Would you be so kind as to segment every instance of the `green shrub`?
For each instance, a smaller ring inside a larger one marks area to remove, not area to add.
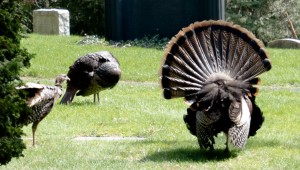
[[[70,30],[71,34],[84,35],[86,34],[91,35],[104,35],[105,24],[104,13],[104,0],[83,0],[85,1],[79,0],[58,0],[57,2],[53,2],[53,3],[49,5],[56,8],[61,8],[69,10],[70,14]]]
[[[250,1],[240,0],[228,0],[226,7],[226,19],[242,26],[246,28],[255,34],[255,35],[266,43],[272,40],[280,38],[288,38],[292,37],[289,27],[288,22],[289,20],[293,22],[295,30],[299,38],[300,32],[300,26],[299,19],[300,15],[299,14],[300,4],[298,0],[254,0]],[[288,14],[288,16],[285,15]]]
[[[70,14],[70,33],[74,35],[96,35],[103,36],[105,28],[104,7],[104,0],[83,0],[85,1],[77,0],[35,0],[37,1],[29,0],[23,0],[21,3],[25,10],[23,11],[24,17],[21,21],[23,30],[27,32],[32,32],[33,27],[32,22],[32,11],[37,9],[46,8],[52,8],[65,9],[69,10]]]
[[[22,151],[26,148],[21,138],[23,132],[21,128],[24,125],[20,119],[21,115],[25,117],[30,111],[25,101],[25,96],[18,92],[15,87],[20,84],[19,73],[22,68],[30,66],[30,60],[33,56],[19,46],[21,37],[20,33],[21,29],[22,12],[20,4],[20,0],[5,0],[0,2],[0,72],[0,165],[6,164],[14,157],[18,157],[23,156]]]
[[[288,20],[292,20],[298,37],[300,37],[300,24],[299,15],[300,3],[296,0],[254,0],[250,1],[242,0],[226,0],[226,19],[242,26],[248,29],[265,42],[267,42],[274,39],[291,37],[288,25]],[[27,9],[24,13],[24,17],[22,21],[24,28],[28,32],[32,30],[32,10],[42,8],[60,8],[69,10],[70,14],[70,33],[78,35],[94,35],[103,36],[105,33],[105,13],[104,15],[105,7],[105,0],[83,0],[85,1],[77,0],[23,0],[23,6]],[[288,17],[284,16],[287,11]]]

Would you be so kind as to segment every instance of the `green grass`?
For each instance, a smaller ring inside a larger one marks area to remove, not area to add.
[[[225,139],[223,135],[219,135],[216,141],[216,152],[200,151],[196,138],[189,134],[182,119],[186,111],[186,106],[181,99],[169,100],[163,100],[157,77],[163,52],[162,50],[134,47],[124,48],[101,45],[76,45],[81,37],[70,37],[31,35],[28,39],[23,39],[22,44],[30,53],[36,53],[36,57],[32,61],[32,67],[23,71],[24,81],[39,81],[48,84],[53,84],[54,78],[57,74],[65,73],[76,58],[90,52],[102,50],[110,50],[119,60],[123,71],[122,80],[115,88],[101,92],[101,105],[94,105],[92,96],[88,97],[76,97],[72,105],[68,106],[57,104],[52,111],[40,124],[36,133],[37,147],[31,147],[31,126],[24,127],[25,134],[24,138],[27,148],[24,152],[25,157],[14,159],[6,166],[0,167],[0,169],[298,169],[300,165],[300,109],[299,105],[300,101],[300,50],[290,50],[268,49],[273,66],[271,71],[261,76],[262,84],[257,102],[265,114],[265,122],[255,137],[249,139],[245,149],[241,151],[234,150],[229,154],[223,152]],[[137,141],[106,141],[102,140],[94,141],[74,141],[73,139],[80,136],[120,136],[129,137],[136,136],[145,138],[145,140]]]
[[[267,85],[270,86],[274,85],[281,86],[298,86],[299,88],[300,82],[299,73],[300,67],[300,63],[299,65],[300,59],[300,50],[288,49],[289,50],[272,49],[268,49],[269,54],[272,62],[272,70],[269,72],[260,76],[262,80],[263,85]]]
[[[122,78],[123,80],[142,81],[158,81],[158,75],[159,67],[161,60],[162,50],[152,49],[146,49],[139,47],[130,47],[130,48],[110,46],[101,45],[80,45],[76,44],[82,39],[77,36],[66,37],[62,36],[58,37],[54,36],[47,36],[31,35],[30,38],[23,39],[22,44],[27,48],[29,52],[36,54],[36,57],[31,61],[32,65],[30,69],[25,69],[23,75],[26,76],[52,78],[59,74],[63,73],[67,73],[70,65],[79,57],[89,53],[103,50],[107,50],[113,53],[117,58],[121,64],[121,67],[123,71]]]

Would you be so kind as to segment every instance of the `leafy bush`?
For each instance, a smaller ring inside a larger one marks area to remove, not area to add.
[[[70,14],[70,33],[78,35],[104,35],[105,26],[104,9],[104,0],[83,0],[85,1],[77,0],[23,0],[22,5],[26,10],[22,12],[24,12],[24,16],[22,24],[27,32],[31,32],[33,27],[32,24],[32,11],[36,9],[47,8],[52,8],[65,9],[69,10]]]
[[[144,36],[143,38],[139,39],[130,40],[124,41],[109,41],[109,44],[115,46],[120,47],[124,47],[137,46],[147,48],[164,49],[169,40],[168,38],[162,38],[158,35],[154,35],[156,36]]]
[[[21,29],[22,11],[22,6],[20,6],[20,0],[4,0],[0,2],[0,72],[0,141],[0,165],[6,164],[14,157],[18,157],[23,156],[22,151],[26,148],[21,138],[22,133],[23,135],[22,126],[24,125],[20,119],[21,115],[25,117],[30,111],[25,101],[25,96],[21,94],[15,89],[16,85],[20,84],[19,73],[23,66],[29,67],[32,56],[24,49],[20,49],[20,41],[21,37],[20,33]]]
[[[226,7],[226,16],[228,20],[247,28],[252,32],[259,38],[265,42],[269,42],[271,40],[279,38],[287,38],[292,36],[289,30],[288,21],[292,19],[299,36],[300,30],[299,16],[300,3],[296,0],[254,0],[250,1],[246,0],[228,0]],[[288,18],[286,15],[287,12]]]
[[[226,19],[247,28],[248,29],[265,42],[267,42],[274,39],[291,37],[291,34],[289,30],[288,21],[292,20],[299,38],[300,34],[300,13],[298,12],[300,9],[300,2],[296,0],[226,0]],[[70,30],[71,34],[84,35],[94,35],[103,36],[105,29],[105,21],[104,6],[105,0],[46,0],[23,0],[23,4],[27,9],[24,13],[25,18],[23,18],[22,22],[24,26],[24,30],[32,30],[32,10],[42,8],[59,8],[68,9],[70,12]],[[286,11],[289,15],[286,16]]]
[[[86,34],[91,35],[104,35],[105,24],[104,13],[104,0],[83,0],[85,1],[79,0],[58,0],[57,2],[53,2],[53,3],[49,5],[56,8],[63,8],[69,10],[70,14],[70,30],[71,34],[84,35]]]

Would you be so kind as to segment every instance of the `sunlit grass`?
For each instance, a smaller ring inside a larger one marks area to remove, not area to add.
[[[63,73],[67,73],[69,68],[77,58],[93,52],[104,50],[110,51],[119,61],[123,70],[122,75],[122,80],[149,81],[158,81],[158,77],[157,77],[163,51],[155,49],[136,47],[116,47],[113,45],[98,44],[92,45],[79,45],[78,43],[81,39],[81,37],[75,36],[66,37],[62,36],[42,36],[33,34],[28,38],[22,40],[22,44],[27,48],[30,53],[36,54],[35,58],[31,60],[32,67],[23,71],[23,75],[26,76],[40,77],[53,78],[57,75]]]
[[[268,50],[272,64],[272,70],[269,72],[260,76],[262,80],[262,84],[264,85],[268,85],[273,86],[271,85],[290,86],[300,86],[300,80],[299,76],[300,64],[299,65],[300,59],[300,50],[290,49],[283,50],[281,49],[268,49]]]
[[[298,169],[300,165],[300,105],[300,57],[300,50],[290,50],[268,49],[273,66],[271,71],[261,76],[262,85],[257,99],[257,103],[264,113],[265,121],[262,127],[255,136],[249,139],[245,149],[241,151],[233,150],[229,153],[224,152],[225,137],[221,133],[216,140],[216,152],[200,151],[196,138],[191,135],[186,128],[182,118],[186,111],[186,106],[181,99],[167,100],[163,99],[159,85],[157,73],[159,69],[163,50],[149,49],[138,47],[130,47],[126,48],[101,45],[76,45],[80,37],[73,36],[67,37],[30,35],[29,39],[24,39],[22,43],[31,53],[37,53],[36,57],[32,61],[32,67],[23,71],[24,81],[39,81],[46,84],[53,84],[53,78],[58,74],[67,72],[69,65],[73,63],[76,58],[90,52],[101,50],[109,50],[119,59],[123,72],[121,82],[114,88],[100,93],[101,99],[101,104],[93,104],[93,96],[85,97],[76,97],[70,106],[61,105],[57,104],[49,115],[40,124],[36,132],[37,147],[31,147],[31,126],[24,127],[25,134],[24,138],[27,148],[24,152],[25,157],[13,160],[6,166],[0,167],[0,169],[146,169]],[[101,140],[87,141],[75,141],[74,138],[81,136],[110,136],[139,137],[145,139],[136,141],[132,140],[110,141]]]

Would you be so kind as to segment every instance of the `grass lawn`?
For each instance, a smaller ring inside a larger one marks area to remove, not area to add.
[[[25,82],[30,81],[48,84],[53,84],[56,75],[67,72],[70,65],[79,57],[88,53],[103,50],[111,51],[119,60],[123,71],[120,83],[114,88],[100,93],[101,104],[93,104],[93,96],[87,97],[76,97],[70,106],[56,104],[52,111],[39,125],[36,134],[36,147],[31,147],[31,125],[23,128],[26,134],[24,138],[27,148],[24,152],[24,157],[12,160],[7,166],[1,166],[0,170],[7,169],[156,169],[300,169],[300,50],[290,50],[268,49],[273,66],[271,71],[260,76],[262,80],[262,85],[257,101],[265,116],[265,121],[262,127],[255,136],[249,139],[245,149],[240,151],[234,149],[230,154],[223,153],[225,137],[220,134],[216,141],[216,152],[200,151],[196,138],[188,133],[182,118],[186,111],[186,106],[182,99],[168,100],[163,99],[158,81],[158,76],[163,50],[137,47],[116,47],[104,44],[92,45],[80,45],[76,44],[82,37],[44,36],[34,34],[22,40],[22,46],[27,48],[30,53],[36,53],[35,58],[31,60],[32,66],[28,69],[23,70],[22,75]],[[138,137],[143,140],[96,140],[83,141],[74,139],[81,136],[100,137]]]

